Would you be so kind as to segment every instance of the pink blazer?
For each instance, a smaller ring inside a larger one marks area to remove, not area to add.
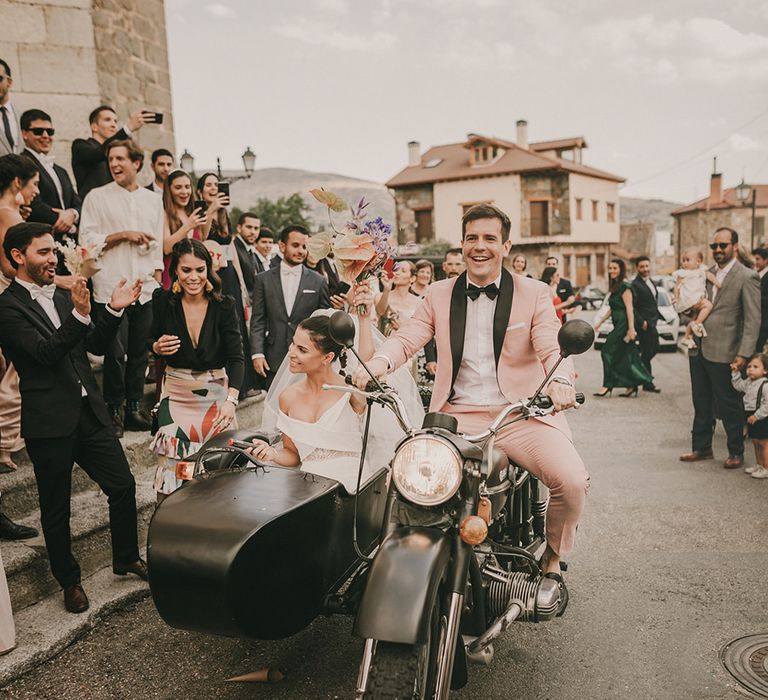
[[[503,270],[494,319],[494,345],[499,389],[509,403],[530,397],[559,357],[557,335],[561,327],[552,302],[550,287],[541,282]],[[437,348],[438,364],[430,407],[430,411],[439,411],[448,402],[460,364],[463,350],[467,299],[465,293],[466,277],[466,272],[457,278],[439,281],[431,285],[427,295],[412,317],[379,348],[377,355],[385,355],[393,369],[399,368],[434,336]],[[563,414],[542,418],[570,437],[570,430]],[[567,357],[556,372],[574,381],[575,376],[573,361]]]

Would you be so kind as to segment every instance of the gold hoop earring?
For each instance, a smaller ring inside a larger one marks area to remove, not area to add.
[[[205,287],[205,291],[210,294],[213,290],[214,289],[212,284],[210,281],[206,281]]]
[[[173,282],[171,289],[174,294],[179,294],[183,291],[182,290],[181,286],[178,280],[177,280]]]

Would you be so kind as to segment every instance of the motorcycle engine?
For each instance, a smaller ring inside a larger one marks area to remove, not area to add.
[[[482,570],[483,577],[487,583],[486,594],[488,616],[491,621],[504,613],[513,599],[522,603],[523,611],[518,619],[522,621],[537,622],[550,620],[555,617],[560,597],[559,585],[555,580],[538,576],[534,577],[525,572],[507,572],[489,562]]]

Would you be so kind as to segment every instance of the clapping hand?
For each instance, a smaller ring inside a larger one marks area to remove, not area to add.
[[[72,209],[68,209],[64,210],[56,208],[52,208],[52,211],[57,214],[57,219],[53,226],[54,231],[60,233],[66,233],[70,231],[74,225],[75,221],[75,211]]]
[[[138,300],[142,289],[142,281],[138,279],[134,281],[132,285],[127,285],[127,281],[123,278],[118,283],[112,293],[109,304],[112,309],[116,311],[120,311],[130,306]]]
[[[73,283],[70,292],[73,305],[76,312],[82,316],[89,317],[91,310],[91,304],[90,295],[85,278],[77,276]]]

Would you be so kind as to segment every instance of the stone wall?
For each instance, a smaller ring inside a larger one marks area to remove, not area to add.
[[[752,226],[752,211],[750,207],[738,207],[726,209],[699,210],[675,216],[675,229],[673,235],[678,261],[682,252],[689,248],[699,248],[705,255],[705,260],[709,260],[709,252],[707,248],[712,235],[717,228],[725,226],[738,231],[742,248],[748,251],[752,248],[751,236]],[[756,225],[755,238],[755,246],[766,244],[765,231],[765,219],[768,214],[768,210],[758,207],[755,212]]]
[[[57,132],[54,152],[59,163],[69,168],[72,139],[90,136],[87,118],[92,109],[102,103],[114,105],[121,123],[126,120],[130,112],[145,106],[166,113],[163,126],[147,126],[139,132],[137,139],[146,151],[162,146],[173,149],[174,142],[163,0],[0,0],[0,55],[11,67],[13,82],[11,99],[19,114],[28,108],[39,108],[51,114]]]
[[[635,223],[621,224],[620,229],[620,238],[619,247],[628,253],[631,259],[644,255],[653,259],[655,256],[655,246],[656,228],[655,223],[649,222],[639,222]]]
[[[433,188],[431,184],[396,189],[394,193],[395,200],[398,244],[403,244],[416,241],[416,210],[433,209],[434,205]]]
[[[546,174],[525,174],[521,176],[521,200],[523,204],[521,208],[520,235],[524,238],[531,237],[530,210],[527,202],[545,200],[549,202],[549,236],[567,235],[571,234],[569,183],[569,177],[567,173],[563,174],[544,173]]]

